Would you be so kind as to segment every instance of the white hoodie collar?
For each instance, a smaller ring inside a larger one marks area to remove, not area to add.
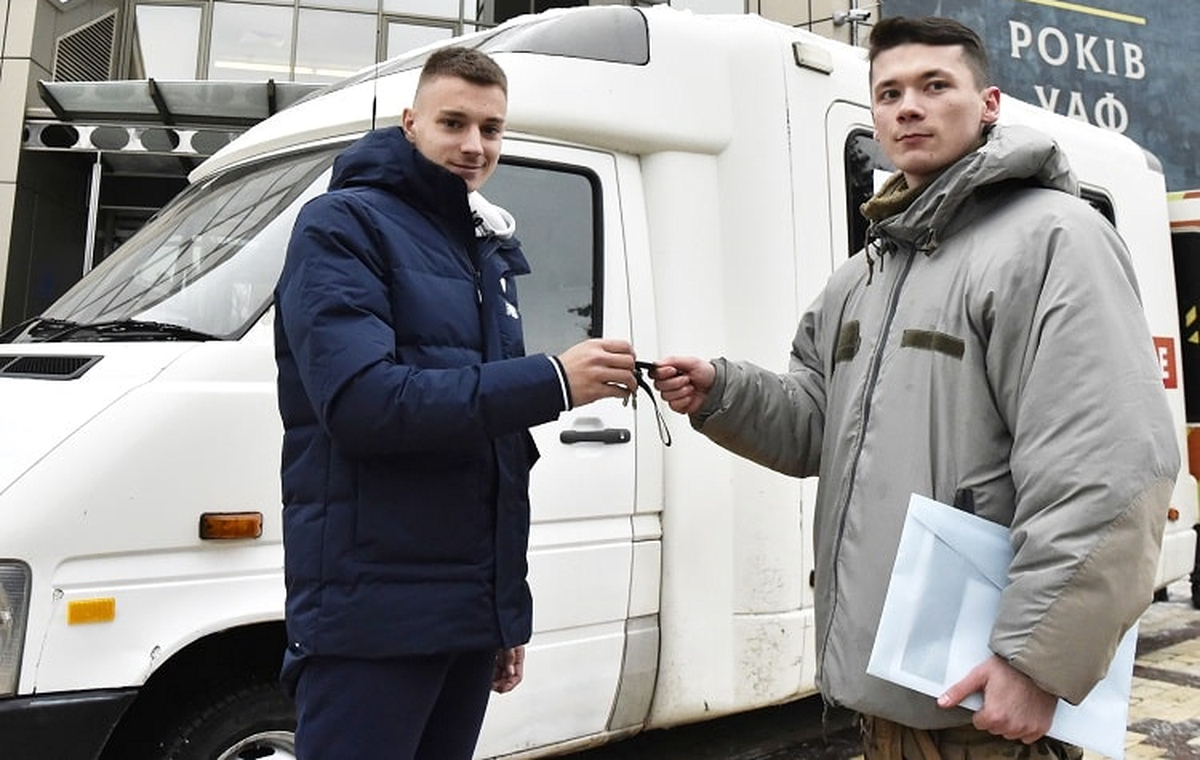
[[[477,191],[468,194],[468,202],[475,218],[476,232],[477,237],[492,235],[501,238],[509,238],[513,236],[516,226],[514,217],[506,210],[490,202]]]

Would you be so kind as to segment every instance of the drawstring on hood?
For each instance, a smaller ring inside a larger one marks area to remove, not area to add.
[[[876,225],[872,222],[867,229],[866,240],[863,251],[868,268],[867,285],[871,285],[875,268],[875,262],[879,262],[879,270],[882,274],[884,257],[888,253],[893,253],[895,249],[893,243],[889,240],[879,237],[875,230]]]
[[[860,206],[860,211],[870,222],[868,227],[864,251],[868,267],[867,285],[872,282],[876,261],[882,274],[884,257],[888,253],[894,253],[897,246],[890,240],[882,237],[878,234],[877,227],[878,222],[900,213],[909,207],[920,194],[922,188],[910,188],[903,172],[896,172],[886,180],[875,195]]]

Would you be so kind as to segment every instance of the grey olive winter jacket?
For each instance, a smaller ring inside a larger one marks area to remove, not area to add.
[[[990,648],[1050,692],[1078,704],[1103,675],[1120,638],[1149,603],[1168,502],[1180,463],[1178,446],[1128,252],[1109,222],[1078,197],[1065,159],[1050,138],[1022,127],[995,127],[984,145],[946,170],[905,210],[871,226],[872,245],[837,270],[800,324],[792,346],[790,371],[781,375],[749,364],[718,359],[717,384],[692,424],[717,443],[775,470],[798,476],[820,475],[815,525],[818,685],[829,701],[916,727],[933,728],[970,722],[964,710],[943,711],[932,699],[865,674],[910,493],[914,492],[966,509],[1009,528],[1015,554]]]

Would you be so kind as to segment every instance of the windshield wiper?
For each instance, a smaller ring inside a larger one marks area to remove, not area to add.
[[[48,331],[52,335],[64,329],[75,327],[76,323],[64,320],[36,316],[25,320],[0,333],[0,343],[9,343],[16,342],[19,337],[26,335],[28,340],[38,342],[47,340],[46,334]]]
[[[92,323],[77,323],[63,320],[41,319],[34,325],[27,328],[30,339],[39,342],[62,342],[87,339],[105,341],[137,340],[142,341],[199,341],[220,340],[216,336],[179,325],[168,323],[127,319]]]

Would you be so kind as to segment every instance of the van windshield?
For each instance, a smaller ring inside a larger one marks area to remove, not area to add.
[[[123,245],[15,336],[14,342],[69,340],[237,339],[247,331],[271,303],[295,217],[304,203],[326,189],[333,160],[340,145],[320,151],[291,155],[226,173],[188,188]]]

